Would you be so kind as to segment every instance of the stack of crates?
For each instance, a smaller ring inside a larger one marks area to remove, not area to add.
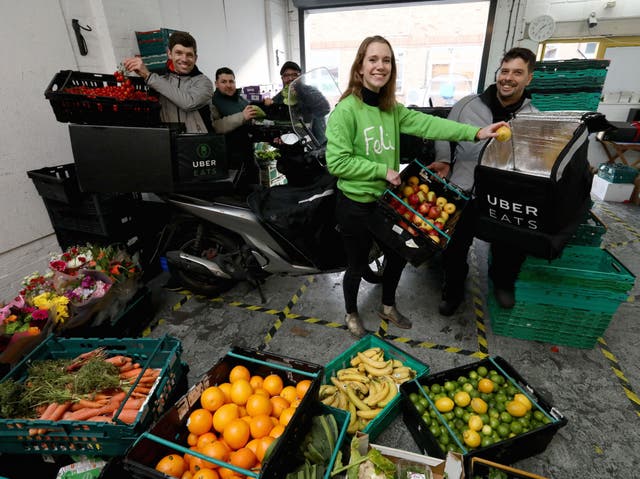
[[[28,175],[32,180],[45,205],[62,251],[71,246],[89,243],[106,246],[115,243],[125,244],[133,250],[137,239],[136,205],[139,201],[139,194],[103,193],[94,194],[82,192],[78,184],[75,163],[27,171]]]
[[[176,30],[165,28],[148,31],[137,31],[135,32],[140,54],[147,67],[151,72],[162,73],[166,72],[166,63],[168,58],[167,53],[170,35]]]
[[[597,111],[610,60],[559,60],[551,61],[536,62],[533,79],[528,88],[531,94],[533,104],[539,111],[562,111],[567,110],[590,111]]]
[[[530,257],[524,263],[516,283],[516,303],[513,309],[503,309],[496,302],[491,291],[488,298],[488,305],[493,332],[500,335],[561,345],[589,349],[594,347],[598,338],[604,334],[620,304],[627,300],[628,293],[634,286],[635,276],[608,251],[599,247],[606,228],[596,216],[591,214],[579,227],[559,259],[551,261]]]

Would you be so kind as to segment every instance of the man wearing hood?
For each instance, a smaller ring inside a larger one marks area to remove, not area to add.
[[[152,88],[160,94],[161,120],[168,123],[184,123],[187,133],[205,133],[213,131],[211,123],[210,103],[214,93],[212,81],[197,68],[197,47],[195,39],[188,33],[177,31],[170,35],[168,49],[167,72],[162,75],[150,72],[141,57],[126,58],[123,62],[124,67],[129,71],[134,72],[144,79],[147,85]]]

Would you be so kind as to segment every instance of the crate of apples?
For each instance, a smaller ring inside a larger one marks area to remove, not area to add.
[[[440,249],[444,249],[450,240],[461,213],[468,200],[467,196],[456,186],[440,178],[428,169],[417,162],[413,162],[404,169],[401,175],[403,182],[393,190],[387,190],[381,200],[398,215],[398,225],[414,236],[423,236],[428,238],[433,245]]]

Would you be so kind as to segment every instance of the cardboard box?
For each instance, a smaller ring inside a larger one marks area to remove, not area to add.
[[[634,185],[630,183],[612,183],[596,175],[595,174],[592,185],[591,195],[602,201],[622,202],[630,200],[634,187]]]
[[[445,478],[452,479],[464,479],[463,458],[461,454],[453,452],[448,453],[446,459],[436,458],[376,444],[369,444],[369,435],[358,432],[356,433],[359,440],[359,451],[362,455],[366,454],[370,447],[374,448],[381,452],[384,456],[396,464],[403,462],[413,463],[428,466],[431,471],[433,479],[441,479]]]

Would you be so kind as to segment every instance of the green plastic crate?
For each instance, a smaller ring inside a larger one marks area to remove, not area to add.
[[[552,261],[530,257],[524,262],[519,279],[559,288],[583,288],[587,295],[595,291],[625,294],[633,288],[635,281],[635,275],[611,253],[607,250],[595,247],[576,245],[568,245],[564,250],[561,257]]]
[[[600,247],[603,235],[605,234],[607,229],[605,224],[590,210],[583,223],[580,224],[571,238],[568,243],[569,245],[592,246]]]
[[[182,349],[180,341],[169,336],[157,339],[147,338],[124,339],[76,338],[61,338],[51,335],[3,378],[22,382],[26,377],[28,369],[31,363],[36,360],[72,358],[100,347],[105,348],[108,356],[123,354],[131,357],[145,368],[161,368],[159,379],[133,424],[61,420],[57,421],[26,419],[0,419],[0,452],[18,454],[83,454],[89,456],[115,456],[122,455],[144,430],[164,412],[165,406],[173,401],[175,395],[183,393],[178,386],[184,384],[186,367],[180,360]],[[47,429],[46,435],[29,436],[28,429]]]
[[[638,169],[619,163],[603,163],[599,165],[598,172],[598,176],[611,183],[633,183],[638,173]]]
[[[532,103],[539,111],[557,111],[561,110],[576,111],[596,111],[600,103],[601,91],[594,92],[557,92],[547,93],[531,92]]]
[[[531,84],[527,87],[531,90],[552,88],[555,89],[560,89],[586,87],[590,88],[603,86],[606,78],[607,73],[607,69],[597,69],[590,68],[578,70],[535,70]]]
[[[550,60],[536,62],[535,67],[535,71],[567,71],[602,69],[607,69],[611,60],[573,59],[570,59],[568,60]]]
[[[160,28],[160,29],[148,31],[136,31],[135,34],[141,56],[145,56],[166,54],[168,48],[170,35],[177,30],[165,28]]]
[[[350,361],[358,352],[362,352],[370,348],[376,347],[380,347],[384,352],[385,359],[396,359],[415,370],[418,377],[429,374],[429,367],[410,354],[403,351],[387,341],[375,335],[369,334],[358,341],[325,366],[324,377],[324,384],[330,384],[330,378],[336,374],[339,369],[351,367]],[[375,438],[396,418],[400,411],[400,393],[373,419],[372,419],[362,432],[368,434],[371,442],[375,441]]]
[[[528,340],[532,340],[581,348],[593,348],[598,338],[604,334],[612,319],[615,311],[610,313],[574,308],[517,301],[513,309],[502,309],[496,302],[491,294],[487,300],[492,331],[496,334]]]

